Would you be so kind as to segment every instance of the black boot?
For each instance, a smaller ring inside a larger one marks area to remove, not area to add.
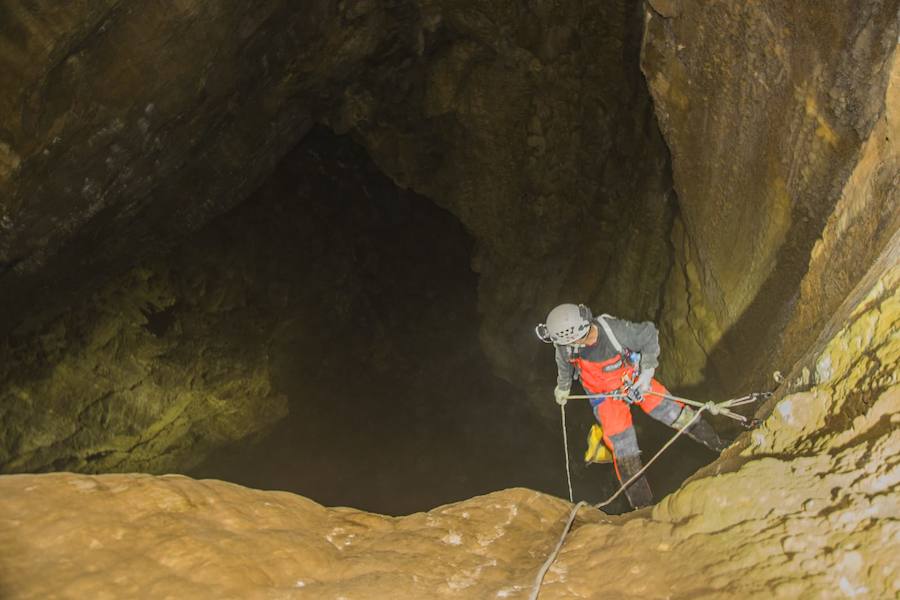
[[[627,487],[625,492],[631,506],[636,509],[648,506],[653,504],[652,492],[645,477],[642,475]],[[624,456],[617,457],[616,462],[619,476],[621,477],[621,483],[625,483],[639,471],[642,467],[642,462],[639,455]]]
[[[687,435],[696,441],[706,446],[715,452],[720,453],[726,449],[729,445],[722,441],[709,423],[705,421],[701,417],[685,431]]]

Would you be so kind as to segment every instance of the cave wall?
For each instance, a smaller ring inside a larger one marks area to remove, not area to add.
[[[0,373],[0,463],[5,471],[65,470],[137,470],[155,472],[190,468],[212,448],[265,430],[287,412],[284,398],[273,392],[266,349],[274,322],[247,308],[249,292],[239,268],[221,273],[221,281],[209,283],[203,276],[174,276],[165,263],[153,262],[257,189],[346,84],[366,71],[369,61],[388,60],[413,43],[417,11],[407,2],[385,4],[321,0],[298,7],[287,1],[221,3],[200,1],[140,5],[102,0],[72,2],[7,2],[0,10],[0,353],[4,358]],[[160,333],[147,326],[155,317],[174,321],[173,329]],[[189,298],[174,316],[176,298]]]
[[[789,368],[889,239],[898,224],[897,196],[898,178],[896,84],[888,91],[892,71],[896,80],[896,47],[899,22],[897,1],[831,2],[827,10],[807,3],[752,3],[651,0],[647,6],[642,62],[661,127],[672,154],[672,168],[680,209],[672,237],[677,263],[666,285],[666,304],[661,316],[665,345],[674,350],[663,356],[662,366],[673,384],[715,383],[729,389],[765,385],[773,370]]]
[[[359,461],[351,455],[373,431],[358,431],[351,442],[343,438],[357,414],[364,423],[392,413],[394,423],[421,413],[421,397],[432,398],[426,413],[443,424],[439,432],[422,429],[407,434],[407,442],[420,434],[434,443],[467,413],[465,407],[449,401],[448,364],[476,378],[477,374],[463,359],[472,355],[475,276],[468,269],[468,237],[451,215],[406,191],[400,191],[372,165],[359,146],[317,128],[311,131],[251,198],[196,232],[166,256],[146,260],[107,281],[46,323],[24,324],[0,342],[0,472],[185,472],[204,460],[215,448],[264,435],[291,410],[295,415],[291,434],[309,441],[281,451],[288,466],[256,456],[256,461],[281,465],[286,474],[308,473],[304,493],[344,499],[339,491]],[[417,454],[383,443],[375,460],[400,462]],[[390,510],[391,489],[384,491],[380,480],[369,487],[370,495],[384,498],[381,509]],[[262,485],[292,480],[288,475],[263,481]],[[347,369],[347,348],[355,353],[352,368]],[[336,462],[321,465],[332,451]],[[398,373],[403,379],[403,392],[398,395]],[[430,359],[419,365],[415,352]],[[448,388],[434,393],[429,384]],[[409,295],[431,302],[410,302]],[[441,407],[455,407],[447,416]]]
[[[482,342],[499,374],[539,396],[553,383],[531,364],[553,364],[541,352],[547,348],[534,343],[533,328],[560,301],[583,301],[602,311],[637,319],[652,318],[660,308],[660,287],[671,265],[668,237],[674,209],[667,155],[637,62],[641,31],[640,2],[596,0],[580,3],[423,1],[419,53],[405,69],[376,68],[346,88],[340,103],[325,119],[338,132],[346,131],[361,139],[382,169],[402,185],[408,185],[455,213],[476,238],[475,270],[480,274],[479,303],[482,319]]]
[[[40,308],[64,309],[70,299],[133,265],[135,259],[151,250],[159,252],[249,195],[312,124],[317,108],[365,70],[365,61],[393,45],[409,21],[391,5],[323,0],[304,3],[303,10],[284,0],[228,2],[190,1],[140,5],[110,0],[80,0],[75,2],[7,1],[0,11],[0,283],[0,333],[8,332],[26,315],[33,317]]]
[[[207,221],[249,195],[273,169],[279,158],[318,120],[360,139],[386,173],[453,211],[479,242],[474,266],[481,276],[482,342],[499,373],[525,387],[536,375],[529,367],[542,348],[533,344],[532,327],[558,301],[575,298],[627,317],[645,318],[659,311],[659,288],[670,266],[668,236],[674,207],[665,149],[637,63],[641,31],[641,6],[635,1],[592,1],[574,8],[549,2],[334,2],[322,0],[297,11],[284,1],[219,5],[203,1],[180,3],[175,9],[86,0],[67,4],[13,2],[4,7],[2,93],[0,238],[0,332],[33,331],[148,253],[161,254]]]
[[[249,292],[236,268],[211,275],[194,256],[194,266],[181,272],[168,263],[143,264],[109,281],[68,311],[23,337],[13,336],[0,345],[0,381],[0,470],[7,472],[79,471],[84,472],[170,472],[196,465],[213,448],[266,430],[288,412],[285,398],[273,390],[266,341],[273,323],[259,309],[247,308]]]

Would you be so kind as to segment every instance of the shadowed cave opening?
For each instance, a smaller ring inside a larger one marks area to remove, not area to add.
[[[470,266],[474,242],[454,216],[413,191],[400,189],[378,170],[361,147],[347,137],[316,127],[283,161],[263,187],[238,208],[213,222],[167,259],[171,270],[184,272],[182,289],[221,287],[220,294],[247,298],[234,318],[256,324],[218,332],[221,342],[266,352],[275,391],[287,399],[287,414],[266,431],[216,451],[187,474],[197,477],[222,479],[257,488],[292,491],[327,505],[345,505],[387,514],[405,514],[507,487],[522,486],[567,496],[560,425],[527,401],[525,390],[495,376],[479,343],[478,278]],[[616,488],[611,465],[584,466],[579,459],[592,417],[587,404],[573,402],[569,409],[570,454],[577,497],[600,501]],[[714,456],[692,442],[681,443],[650,472],[650,481],[658,495],[673,489],[689,474]],[[166,309],[146,308],[147,330],[159,336],[179,334],[173,322],[191,319],[188,312],[178,313],[186,298]],[[655,451],[672,432],[634,411],[645,453]],[[550,387],[555,377],[551,354],[538,365]],[[626,510],[624,499],[614,510]]]

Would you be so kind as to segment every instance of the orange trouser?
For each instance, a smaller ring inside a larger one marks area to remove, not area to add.
[[[640,453],[632,422],[631,407],[625,400],[617,398],[606,398],[595,407],[594,413],[603,430],[605,444],[612,450],[617,476],[619,474],[616,456],[636,455]],[[651,379],[651,393],[644,393],[643,401],[637,404],[644,412],[653,418],[669,426],[677,419],[684,407],[683,403],[665,398],[659,394],[669,394],[668,390],[655,379]]]

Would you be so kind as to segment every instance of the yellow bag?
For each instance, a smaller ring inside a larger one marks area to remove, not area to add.
[[[603,433],[600,425],[595,423],[590,430],[587,439],[587,449],[585,453],[584,458],[586,464],[595,463],[607,463],[612,462],[613,458],[612,452],[603,444]]]

